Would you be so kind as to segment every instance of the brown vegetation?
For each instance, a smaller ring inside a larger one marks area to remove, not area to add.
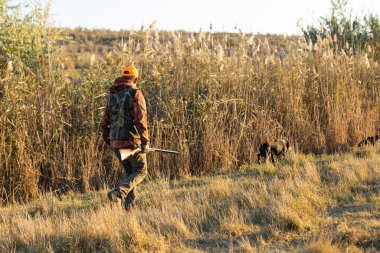
[[[91,57],[89,69],[76,78],[69,76],[65,69],[65,56],[61,46],[65,39],[58,34],[59,30],[47,27],[43,11],[37,10],[32,14],[41,19],[19,19],[18,15],[2,17],[0,25],[3,41],[8,47],[1,47],[0,112],[0,198],[3,203],[16,200],[23,201],[38,197],[40,193],[49,190],[60,192],[71,190],[87,191],[115,183],[118,176],[118,164],[100,138],[99,125],[107,89],[124,65],[135,64],[141,71],[143,80],[140,84],[148,101],[151,138],[155,147],[179,149],[182,154],[175,159],[171,156],[159,155],[149,157],[149,174],[153,177],[173,178],[183,176],[236,170],[240,165],[255,162],[258,144],[269,139],[290,139],[299,151],[320,153],[334,151],[348,150],[363,137],[379,131],[380,113],[380,64],[371,60],[370,52],[352,54],[339,51],[334,40],[330,38],[319,39],[316,45],[307,44],[303,38],[279,39],[277,43],[242,33],[222,36],[208,32],[192,33],[177,32],[167,33],[163,39],[155,28],[126,32],[122,41],[102,58],[96,54]]]

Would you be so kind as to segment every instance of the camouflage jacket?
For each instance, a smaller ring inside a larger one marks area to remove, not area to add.
[[[149,136],[147,126],[147,113],[145,99],[141,91],[141,90],[134,88],[132,83],[126,81],[123,77],[120,77],[115,80],[114,85],[112,85],[109,91],[107,104],[101,125],[103,138],[106,143],[112,147],[117,148],[149,144]]]

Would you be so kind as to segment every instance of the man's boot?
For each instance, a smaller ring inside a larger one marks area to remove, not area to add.
[[[131,211],[135,206],[136,205],[132,202],[129,202],[125,201],[124,203],[124,207],[127,212]]]
[[[134,189],[128,193],[124,201],[124,207],[126,211],[128,211],[132,210],[134,206],[135,194],[135,189]]]
[[[107,196],[111,202],[119,204],[121,204],[122,200],[122,196],[120,192],[117,190],[113,190],[109,192],[108,192]]]

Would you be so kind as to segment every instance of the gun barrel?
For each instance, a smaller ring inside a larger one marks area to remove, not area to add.
[[[154,148],[149,148],[148,151],[155,152],[171,153],[172,154],[179,154],[179,152],[177,151],[169,150]]]

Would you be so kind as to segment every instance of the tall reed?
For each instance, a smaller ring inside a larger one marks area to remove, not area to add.
[[[49,28],[46,10],[37,8],[33,15],[38,18],[21,19],[18,13],[1,12],[0,25],[2,36],[0,98],[0,198],[3,203],[11,201],[25,201],[38,196],[40,192],[49,190],[58,191],[95,189],[114,184],[120,175],[119,165],[100,137],[99,126],[105,103],[107,90],[124,65],[133,64],[141,71],[143,80],[139,84],[147,99],[152,146],[179,150],[181,154],[177,157],[156,154],[149,157],[149,174],[153,177],[176,177],[191,174],[200,175],[213,172],[232,171],[242,164],[254,162],[259,142],[287,137],[299,151],[317,153],[347,150],[363,137],[380,131],[380,67],[363,52],[356,55],[334,50],[336,42],[332,38],[319,39],[315,45],[307,44],[303,38],[290,38],[256,37],[244,34],[216,34],[209,32],[190,33],[182,32],[167,33],[158,31],[153,27],[136,31],[127,31],[122,42],[104,57],[92,56],[91,67],[78,78],[68,76],[65,66],[64,39],[57,29]],[[1,6],[8,2],[3,0]]]

